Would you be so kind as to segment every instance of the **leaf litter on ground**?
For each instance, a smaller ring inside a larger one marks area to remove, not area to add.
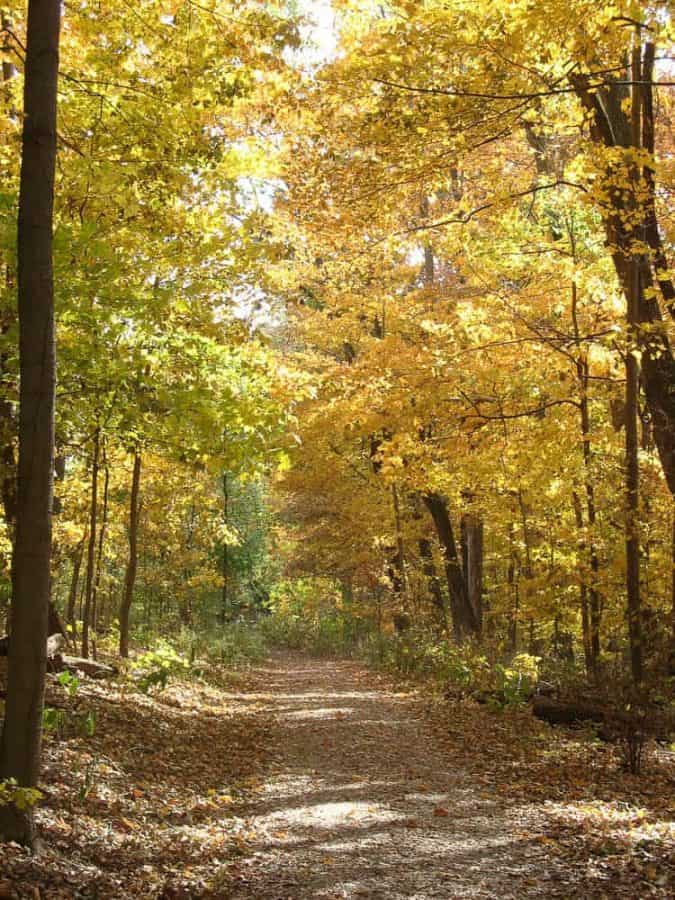
[[[50,679],[47,701],[96,713],[94,735],[46,736],[42,802],[37,812],[43,850],[34,857],[16,845],[0,845],[0,898],[47,898],[75,900],[133,898],[215,898],[448,897],[671,897],[675,884],[674,770],[671,759],[651,757],[641,778],[623,773],[617,748],[597,741],[590,732],[553,728],[534,719],[526,707],[497,712],[468,701],[448,701],[352,663],[279,657],[254,671],[199,681],[173,681],[163,692],[145,695],[125,681],[94,682],[84,679],[76,700]]]

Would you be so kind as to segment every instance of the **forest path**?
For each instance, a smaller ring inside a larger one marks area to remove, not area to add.
[[[532,804],[507,804],[482,780],[458,768],[428,723],[420,700],[410,693],[398,693],[387,682],[354,663],[284,657],[253,674],[251,700],[263,701],[275,718],[274,759],[267,781],[240,812],[249,835],[248,854],[228,868],[227,877],[219,884],[218,897],[304,900],[308,898],[419,898],[506,898],[592,896],[579,885],[571,884],[572,872],[550,857],[537,824],[543,813]]]

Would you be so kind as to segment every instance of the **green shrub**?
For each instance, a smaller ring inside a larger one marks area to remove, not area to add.
[[[189,662],[177,652],[169,642],[159,638],[154,647],[137,658],[132,665],[132,674],[137,678],[140,689],[144,692],[149,692],[152,688],[165,689],[171,676],[181,673],[185,673],[189,668]]]
[[[90,710],[83,712],[79,712],[47,706],[43,709],[42,720],[43,731],[54,734],[59,739],[65,738],[69,733],[92,737],[95,732],[96,716],[94,712]],[[56,678],[57,683],[64,689],[70,699],[75,699],[79,691],[80,681],[78,677],[67,671],[62,671]]]
[[[42,718],[42,727],[45,732],[52,733],[58,737],[62,737],[65,731],[68,719],[67,715],[65,711],[54,707],[47,706],[43,709]]]
[[[75,675],[68,671],[63,671],[57,676],[56,680],[66,691],[70,698],[74,698],[77,694],[80,684],[79,678]]]
[[[460,694],[482,693],[491,695],[493,705],[502,706],[524,702],[530,695],[538,679],[539,658],[525,653],[518,654],[509,661],[494,661],[484,649],[470,642],[459,645],[427,629],[413,627],[403,632],[387,635],[375,634],[366,642],[364,656],[370,664],[407,677],[418,677],[431,680]]]
[[[11,778],[0,782],[0,807],[6,805],[13,804],[20,810],[24,810],[36,804],[43,796],[37,788],[19,787],[15,779]]]
[[[209,643],[207,650],[208,656],[229,667],[236,667],[260,661],[266,657],[268,652],[267,640],[261,627],[257,623],[239,622],[226,624],[223,629],[223,633],[217,638]]]

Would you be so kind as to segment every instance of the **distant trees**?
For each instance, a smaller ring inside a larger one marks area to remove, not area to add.
[[[316,402],[305,402],[292,457],[299,469],[287,475],[289,513],[298,515],[298,531],[323,542],[321,550],[300,539],[297,550],[310,573],[349,571],[356,593],[375,583],[393,610],[402,604],[421,621],[437,617],[438,571],[447,571],[443,594],[457,637],[478,632],[456,522],[482,522],[484,632],[532,650],[549,645],[559,649],[574,634],[593,678],[615,652],[631,662],[633,681],[663,668],[671,633],[672,446],[675,424],[671,341],[674,291],[668,263],[675,234],[670,183],[672,91],[661,89],[654,59],[672,49],[671,26],[650,8],[638,22],[629,3],[604,7],[582,0],[564,6],[548,0],[515,9],[500,2],[412,4],[393,0],[369,19],[356,4],[341,8],[350,49],[327,64],[307,87],[306,118],[295,130],[287,165],[289,222],[303,233],[292,254],[298,363],[316,373]],[[409,595],[390,582],[388,548],[402,538]],[[390,435],[378,445],[377,484],[365,462],[364,445],[373,433]],[[387,504],[391,484],[402,498],[395,528]],[[407,499],[427,497],[434,527]],[[350,566],[356,535],[363,550]]]

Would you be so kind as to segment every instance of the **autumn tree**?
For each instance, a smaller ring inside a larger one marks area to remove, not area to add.
[[[51,0],[31,0],[28,7],[27,42],[24,83],[24,110],[18,228],[18,285],[20,393],[18,482],[15,541],[12,568],[12,629],[10,642],[7,696],[0,754],[0,775],[5,779],[13,778],[20,788],[35,788],[39,774],[50,576],[54,441],[55,359],[54,342],[54,297],[52,251],[52,235],[56,149],[56,119],[60,16],[60,4]],[[30,844],[35,840],[31,804],[13,803],[0,807],[0,831],[4,838]]]

